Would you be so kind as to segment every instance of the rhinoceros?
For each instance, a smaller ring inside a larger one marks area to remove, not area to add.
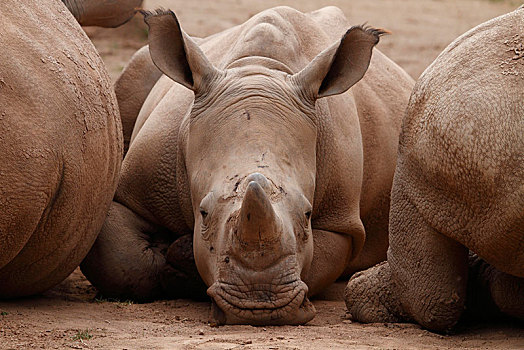
[[[400,68],[378,51],[371,52],[383,31],[359,26],[350,27],[341,10],[331,7],[305,14],[288,7],[279,7],[261,12],[242,24],[207,38],[195,40],[183,32],[175,15],[170,10],[144,14],[149,27],[149,51],[156,68],[143,56],[147,49],[139,51],[119,80],[117,95],[124,90],[131,108],[122,105],[124,125],[134,124],[129,147],[123,163],[122,174],[110,213],[93,248],[81,266],[84,273],[103,295],[144,300],[167,296],[180,296],[186,290],[196,291],[198,276],[190,267],[192,256],[213,304],[215,318],[218,323],[277,324],[301,324],[313,319],[315,311],[308,298],[322,290],[342,274],[368,267],[384,259],[387,248],[387,223],[390,188],[395,165],[400,122],[414,81]]]
[[[445,331],[454,326],[463,312],[466,298],[477,299],[470,308],[480,305],[485,310],[492,301],[501,311],[524,319],[524,50],[524,8],[484,23],[464,34],[449,45],[421,76],[413,91],[401,131],[398,161],[392,191],[390,219],[390,245],[387,262],[357,274],[349,281],[346,292],[346,304],[354,319],[365,322],[390,322],[413,320],[434,331]],[[487,294],[492,300],[479,298]]]
[[[116,188],[123,150],[121,124],[115,95],[101,59],[91,43],[78,24],[61,2],[53,0],[3,0],[0,4],[0,163],[0,298],[30,295],[41,292],[62,281],[78,266],[91,247],[103,223]]]
[[[81,25],[86,26],[117,27],[129,21],[135,14],[137,10],[141,5],[143,0],[62,0],[62,1]]]

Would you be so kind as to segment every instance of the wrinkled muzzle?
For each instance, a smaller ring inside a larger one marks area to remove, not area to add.
[[[216,282],[208,289],[208,293],[213,299],[213,317],[218,324],[239,324],[262,325],[295,325],[304,324],[314,318],[316,312],[314,307],[307,297],[308,288],[302,280],[296,280],[290,283],[274,285],[272,284],[256,283],[249,285],[236,285],[223,282]]]
[[[269,185],[268,181],[262,174],[251,174],[237,220],[232,250],[226,264],[222,267],[218,281],[211,285],[207,292],[213,299],[213,315],[217,324],[282,325],[286,324],[297,325],[310,321],[315,315],[315,309],[307,297],[308,287],[301,279],[293,240],[285,239],[283,224],[267,195]]]

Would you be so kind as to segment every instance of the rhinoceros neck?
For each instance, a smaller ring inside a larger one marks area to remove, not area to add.
[[[281,70],[287,73],[294,73],[299,71],[315,56],[330,43],[322,32],[318,25],[304,14],[297,12],[300,18],[298,19],[285,13],[287,9],[277,9],[266,10],[255,16],[243,24],[203,40],[201,44],[203,49],[215,66],[223,69],[233,65],[237,66],[247,64],[253,64],[254,59],[268,68]],[[323,39],[313,41],[307,40],[310,36]]]
[[[269,69],[281,71],[289,74],[293,74],[295,72],[285,63],[277,60],[273,58],[260,56],[248,56],[244,57],[240,57],[232,61],[224,68],[229,69],[250,66],[261,66]]]

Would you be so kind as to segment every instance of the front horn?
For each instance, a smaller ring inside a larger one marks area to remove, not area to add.
[[[251,181],[248,185],[242,204],[240,212],[239,233],[239,240],[244,243],[251,245],[258,243],[258,244],[275,242],[279,237],[279,219],[266,193],[259,183],[255,181]]]

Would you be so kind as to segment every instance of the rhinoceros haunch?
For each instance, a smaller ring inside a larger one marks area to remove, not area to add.
[[[121,124],[115,95],[102,60],[82,29],[60,1],[52,0],[2,0],[0,4],[0,169],[0,298],[25,296],[42,292],[65,279],[80,263],[91,247],[103,223],[117,185],[123,150]]]
[[[346,289],[346,304],[354,319],[363,322],[392,322],[412,320],[433,331],[446,331],[456,324],[465,308],[491,318],[501,312],[524,320],[524,51],[524,7],[491,20],[472,29],[451,43],[425,71],[414,88],[402,127],[398,161],[392,189],[390,231],[390,247],[388,251],[388,261],[353,276]]]
[[[186,288],[197,288],[197,272],[191,272],[191,236],[195,263],[212,299],[217,320],[226,323],[273,324],[302,324],[313,318],[315,311],[308,298],[336,280],[343,272],[350,273],[384,260],[387,247],[387,221],[390,189],[395,163],[400,122],[413,81],[397,66],[379,52],[371,53],[383,31],[358,26],[350,28],[340,10],[330,7],[307,15],[285,6],[261,12],[243,24],[207,38],[194,40],[182,31],[174,14],[169,11],[146,13],[152,62],[166,75],[160,78],[144,50],[138,51],[117,84],[125,125],[135,124],[133,133],[125,132],[130,141],[114,203],[97,242],[82,266],[84,273],[103,294],[144,300],[162,296],[180,296]],[[366,72],[371,59],[368,77],[347,92]]]

